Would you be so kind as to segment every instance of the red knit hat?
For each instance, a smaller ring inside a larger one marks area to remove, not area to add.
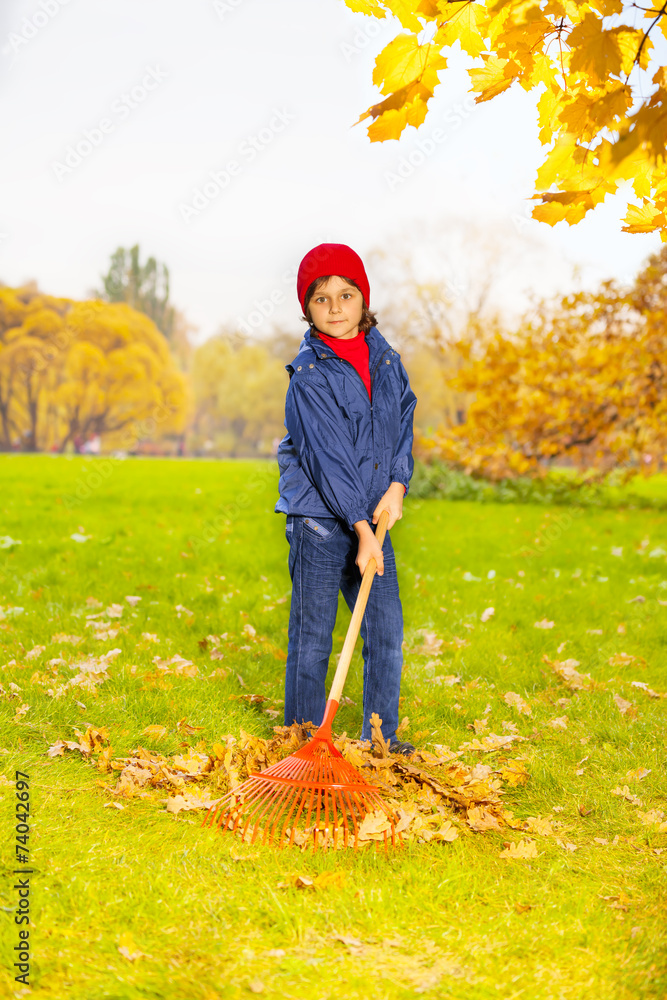
[[[354,280],[361,290],[366,306],[369,307],[369,298],[370,292],[368,280],[361,257],[347,245],[334,243],[322,243],[310,250],[304,257],[299,266],[297,278],[297,293],[302,308],[305,314],[305,295],[311,283],[321,276],[336,275]]]

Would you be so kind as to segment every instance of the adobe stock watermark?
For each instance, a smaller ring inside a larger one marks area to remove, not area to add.
[[[72,0],[40,0],[39,5],[30,16],[24,17],[16,31],[12,31],[6,36],[6,40],[1,50],[4,56],[12,50],[16,55],[37,36],[57,15],[63,7],[69,4]]]
[[[220,20],[224,20],[227,15],[234,12],[245,3],[245,0],[211,0],[213,8]]]
[[[123,463],[126,459],[115,455],[111,455],[94,459],[94,468],[84,468],[76,481],[73,492],[62,496],[61,500],[65,509],[70,511],[79,506],[90,497],[111,476],[118,465]],[[141,418],[133,420],[121,432],[120,449],[129,452],[144,440],[152,438],[156,431],[178,411],[177,407],[163,403],[157,403],[152,406],[149,414]]]
[[[536,203],[530,204],[526,201],[523,201],[520,212],[513,212],[511,215],[511,220],[515,230],[519,235],[523,235],[527,229],[534,233],[541,222],[532,216],[532,211]]]
[[[278,469],[275,461],[267,461],[263,466],[247,479],[244,485],[244,489],[236,493],[234,498],[231,502],[219,504],[214,515],[207,520],[198,533],[188,537],[187,542],[195,555],[199,555],[205,547],[217,541],[223,529],[230,526],[246,513],[258,493],[270,486],[276,486],[278,479]]]
[[[100,119],[96,125],[83,131],[81,137],[68,145],[61,160],[52,160],[51,167],[56,178],[60,182],[73,173],[94,151],[102,145],[108,135],[115,131],[118,124],[128,119],[134,111],[144,103],[151,93],[158,89],[167,77],[167,73],[158,66],[147,66],[140,81],[113,101],[109,115]]]
[[[237,327],[242,333],[249,335],[258,329],[268,319],[273,315],[277,307],[286,301],[287,293],[281,288],[274,288],[266,298],[259,300],[254,298],[253,303],[254,308],[244,317],[237,317]],[[283,273],[281,280],[282,284],[292,289],[296,286],[296,280],[299,266],[295,264]]]
[[[393,169],[384,172],[384,178],[390,190],[393,191],[408,180],[412,178],[415,173],[437,150],[462,123],[469,117],[476,105],[473,97],[467,97],[462,104],[457,104],[445,112],[443,119],[446,127],[436,127],[426,134],[420,133],[415,140],[415,148],[400,158]]]
[[[252,163],[260,153],[266,150],[291,122],[297,120],[295,115],[283,109],[273,108],[272,115],[267,124],[256,133],[251,134],[242,140],[238,147],[237,158],[231,159],[220,169],[209,171],[208,179],[194,189],[188,202],[181,202],[178,207],[182,219],[188,225],[204,211],[230,186],[232,179],[240,175],[246,167]]]
[[[356,31],[351,42],[344,41],[339,44],[339,48],[344,58],[345,62],[349,64],[353,58],[362,53],[366,48],[380,33],[382,29],[378,19],[371,18]]]
[[[263,323],[273,315],[277,306],[282,304],[286,299],[286,293],[280,288],[274,288],[265,299],[260,300],[254,299],[253,304],[255,308],[244,317],[237,317],[238,330],[247,335],[258,329]],[[293,296],[298,272],[298,262],[294,262],[290,268],[285,271],[281,277],[281,285],[288,286],[290,297]],[[324,243],[322,249],[315,248],[311,253],[323,264],[332,253]]]

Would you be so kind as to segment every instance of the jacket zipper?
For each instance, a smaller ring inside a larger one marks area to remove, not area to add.
[[[373,464],[376,465],[375,460],[374,420],[373,417],[373,382],[378,369],[385,354],[392,349],[388,348],[383,351],[377,362],[371,376],[371,390],[369,402],[370,404],[371,426],[373,454]],[[334,357],[338,360],[348,364],[359,378],[364,388],[364,392],[368,395],[365,384],[359,373],[353,364],[349,361],[332,352],[330,357]]]

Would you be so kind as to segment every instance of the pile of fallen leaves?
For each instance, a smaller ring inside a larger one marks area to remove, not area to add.
[[[533,818],[518,820],[502,804],[504,788],[525,783],[529,777],[522,759],[506,756],[513,744],[526,738],[512,732],[500,736],[492,733],[463,744],[457,751],[432,743],[433,751],[418,749],[409,758],[390,753],[375,716],[372,742],[348,738],[344,732],[333,741],[346,760],[377,788],[387,805],[398,814],[396,829],[404,840],[447,842],[457,839],[461,825],[474,832],[509,828],[540,834],[554,834],[550,819]],[[88,759],[96,758],[97,769],[109,776],[118,773],[115,785],[104,779],[97,783],[115,796],[107,805],[122,808],[122,800],[150,796],[154,790],[166,791],[168,796],[159,800],[172,813],[209,809],[227,793],[238,788],[251,772],[260,772],[302,747],[310,739],[310,726],[274,726],[274,737],[266,739],[241,731],[238,736],[226,735],[208,751],[203,742],[171,757],[139,746],[130,757],[114,758],[107,731],[89,726],[83,734],[76,729],[77,741],[58,740],[48,751],[50,756],[62,755],[66,750],[77,750]],[[385,840],[386,814],[370,813],[360,828],[359,843]],[[461,756],[494,753],[494,763],[463,763]],[[526,856],[536,856],[535,842],[522,842]],[[190,735],[196,730],[181,719],[178,730]],[[160,737],[155,726],[146,731],[153,737]],[[305,844],[308,838],[298,836],[294,842]]]

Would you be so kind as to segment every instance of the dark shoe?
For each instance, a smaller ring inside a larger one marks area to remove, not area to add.
[[[407,756],[415,752],[415,748],[411,743],[395,740],[390,743],[389,748],[389,753],[396,753]]]

